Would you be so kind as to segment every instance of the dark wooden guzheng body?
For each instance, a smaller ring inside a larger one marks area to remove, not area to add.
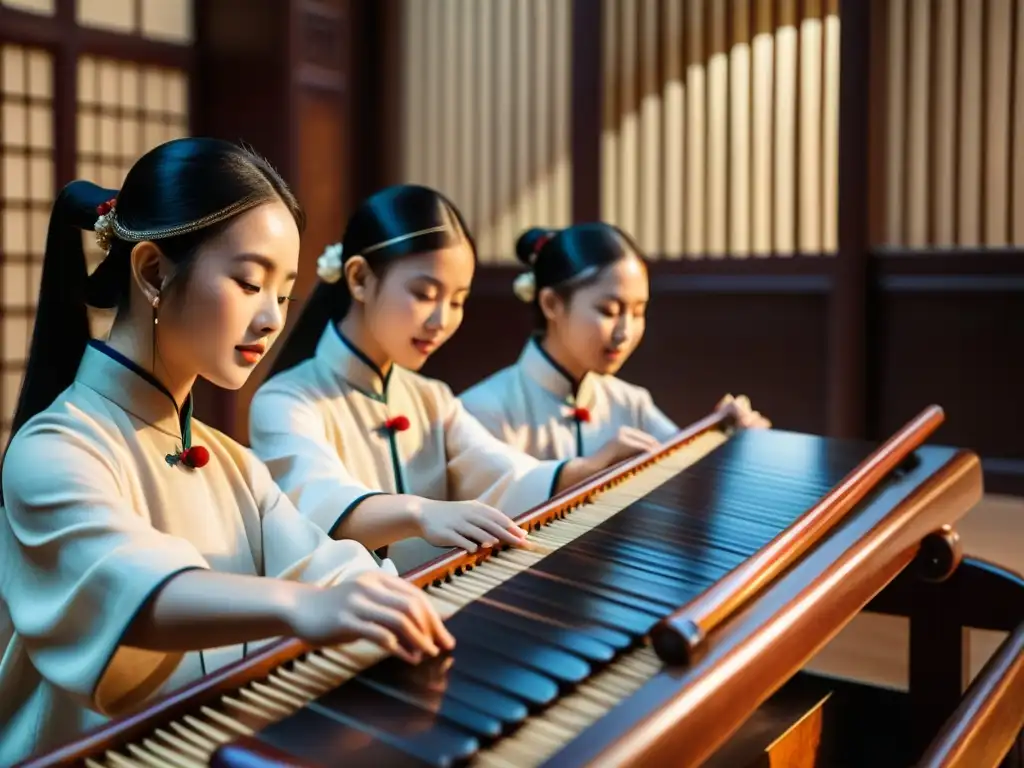
[[[660,452],[627,463],[519,518],[541,549],[481,555],[454,552],[407,575],[440,607],[459,645],[448,659],[411,668],[362,644],[313,651],[294,641],[282,642],[28,765],[87,764],[93,766],[399,766],[430,765],[545,766],[698,765],[712,755],[876,594],[916,560],[923,543],[949,540],[949,529],[981,496],[980,462],[968,451],[922,445],[944,416],[933,406],[883,446],[774,431],[734,432],[718,414],[696,423]],[[940,545],[927,561],[937,577],[957,567]]]

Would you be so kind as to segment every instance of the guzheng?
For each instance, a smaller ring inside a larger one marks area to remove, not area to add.
[[[772,430],[735,432],[723,415],[707,416],[657,452],[630,461],[519,518],[537,548],[473,555],[453,551],[405,576],[423,588],[444,615],[458,645],[446,659],[411,667],[363,642],[315,650],[294,641],[281,642],[29,764],[38,767],[72,763],[119,768],[127,766],[451,766],[698,765],[717,750],[879,591],[915,560],[923,541],[957,520],[981,498],[980,465],[973,453],[923,444],[944,417],[933,405],[881,446]]]

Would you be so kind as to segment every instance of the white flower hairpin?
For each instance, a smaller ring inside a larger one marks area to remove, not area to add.
[[[318,258],[317,265],[317,274],[320,279],[328,283],[335,283],[342,277],[342,263],[343,245],[339,242],[326,247],[322,255]]]
[[[534,269],[541,250],[548,241],[554,236],[553,232],[540,234],[533,244],[532,251],[528,260],[530,268],[515,278],[513,285],[513,292],[515,296],[525,303],[531,303],[535,300],[537,292],[536,283],[536,275]]]
[[[533,270],[529,270],[522,273],[516,277],[513,283],[513,292],[515,296],[525,303],[532,303],[536,295],[536,278]]]

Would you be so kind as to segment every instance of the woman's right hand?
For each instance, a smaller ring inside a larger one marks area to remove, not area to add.
[[[402,579],[379,570],[361,573],[332,586],[303,592],[288,611],[287,622],[294,636],[314,646],[322,646],[366,639],[411,664],[418,664],[425,655],[432,657],[453,648],[456,641],[445,627],[438,613],[423,592]]]
[[[610,439],[595,453],[590,456],[571,459],[563,464],[556,489],[556,493],[560,493],[624,461],[642,453],[655,450],[661,445],[656,438],[636,428],[624,426]]]
[[[520,547],[525,546],[527,534],[505,514],[485,504],[475,501],[450,502],[446,501],[425,500],[418,514],[419,535],[428,542],[436,546],[460,547],[468,552],[475,552],[479,546],[492,547],[499,543]]]
[[[638,429],[627,426],[622,426],[615,436],[607,441],[593,456],[596,471],[600,471],[639,454],[655,450],[659,447],[660,443],[652,436]]]

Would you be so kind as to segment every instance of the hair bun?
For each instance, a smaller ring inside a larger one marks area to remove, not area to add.
[[[526,265],[532,267],[543,245],[557,234],[557,230],[534,227],[521,234],[516,242],[515,249],[517,258]]]

